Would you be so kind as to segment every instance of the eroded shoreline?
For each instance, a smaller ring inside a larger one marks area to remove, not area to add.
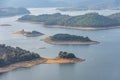
[[[120,28],[120,26],[116,26],[102,27],[98,28],[92,27],[86,27],[78,26],[80,27],[72,26],[68,26],[54,25],[47,25],[42,22],[28,21],[20,20],[16,20],[19,22],[29,23],[34,24],[40,24],[44,26],[42,27],[53,28],[61,28],[70,29],[83,30],[102,30],[113,29]]]
[[[2,67],[0,69],[0,73],[4,73],[7,72],[20,68],[27,68],[32,67],[36,65],[43,64],[64,64],[73,63],[85,61],[85,59],[79,58],[68,59],[58,58],[39,58],[39,59],[28,61],[23,62],[19,62],[14,64],[8,65],[10,66]]]
[[[75,27],[71,26],[66,26],[54,25],[44,25],[44,27],[53,28],[61,28],[70,29],[83,30],[102,30],[113,29],[120,28],[120,26],[116,26],[104,27],[99,28],[91,27],[77,27],[73,26]]]
[[[98,44],[100,42],[94,41],[85,42],[77,41],[53,41],[51,40],[51,36],[47,36],[49,37],[46,37],[43,39],[42,40],[47,43],[51,44],[55,44],[56,46],[56,44],[61,45],[85,45],[94,44]]]

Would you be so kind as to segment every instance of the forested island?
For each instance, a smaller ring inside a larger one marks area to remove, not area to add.
[[[17,8],[10,7],[6,8],[0,8],[0,17],[8,17],[13,16],[26,14],[30,14],[30,12],[25,8]]]
[[[40,64],[58,64],[69,63],[73,63],[83,61],[86,59],[78,58],[72,53],[69,53],[61,51],[59,53],[57,57],[55,58],[44,58],[39,55],[39,54],[32,52],[22,49],[19,47],[15,47],[7,46],[4,44],[0,44],[0,73],[8,72],[9,71],[20,68],[30,67]]]
[[[114,17],[115,14],[109,15],[111,16],[106,16],[100,15],[97,13],[88,13],[84,15],[75,16],[63,15],[59,13],[55,13],[57,14],[45,14],[36,16],[32,15],[26,15],[18,19],[18,21],[29,21],[38,22],[42,22],[46,25],[51,25],[54,27],[68,28],[79,29],[89,29],[87,30],[92,29],[90,30],[94,29],[92,30],[97,29],[102,29],[115,28],[120,27],[120,20],[119,22],[120,18],[119,20],[120,15],[115,15],[118,17]],[[60,25],[58,26],[53,26],[54,25]],[[118,12],[117,14],[119,14]]]
[[[43,41],[44,41],[50,44],[70,44],[74,45],[81,44],[95,44],[100,42],[95,41],[91,41],[93,40],[89,39],[89,37],[79,36],[67,34],[55,34],[55,35],[44,38]]]
[[[15,34],[21,34],[27,37],[35,37],[44,35],[44,34],[37,31],[33,31],[31,32],[25,31],[23,28],[23,30],[12,33]]]

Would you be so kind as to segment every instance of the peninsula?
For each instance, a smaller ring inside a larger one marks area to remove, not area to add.
[[[85,44],[83,45],[92,44],[96,44],[100,42],[94,41],[93,41],[87,37],[79,36],[67,34],[55,34],[55,35],[44,38],[43,41],[47,42],[45,43],[54,44],[60,44],[61,45],[65,44],[68,45],[66,44],[76,45]]]
[[[15,32],[12,33],[15,34],[21,34],[27,37],[35,37],[44,35],[44,34],[37,31],[34,31],[30,32],[24,31],[24,28],[23,30]]]
[[[57,57],[55,58],[44,58],[39,55],[36,53],[25,50],[18,47],[15,47],[7,46],[4,44],[0,44],[0,73],[3,73],[13,70],[20,68],[25,68],[34,66],[40,64],[61,64],[74,63],[78,62],[85,61],[85,59],[79,58],[76,57],[73,53],[69,53],[61,51],[59,53]]]
[[[0,8],[0,17],[9,17],[13,16],[26,14],[30,14],[30,12],[25,8],[21,8],[23,7],[17,8],[10,7],[6,8]]]
[[[83,30],[96,30],[105,29],[116,28],[120,28],[120,20],[119,22],[120,18],[119,19],[120,15],[117,15],[117,17],[114,17],[114,14],[113,14],[109,16],[104,16],[97,13],[89,13],[82,15],[75,16],[63,15],[59,13],[55,13],[57,14],[45,14],[36,16],[34,15],[26,15],[18,19],[18,21],[24,21],[29,22],[27,21],[31,22],[42,23],[45,25],[49,25],[45,27],[49,27],[62,28],[80,29]]]

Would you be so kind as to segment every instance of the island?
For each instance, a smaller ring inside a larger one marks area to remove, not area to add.
[[[39,54],[25,50],[26,49],[22,49],[19,47],[15,47],[7,46],[4,44],[0,44],[0,73],[3,73],[13,70],[20,68],[25,68],[34,66],[40,64],[62,64],[73,63],[85,61],[85,59],[79,58],[78,58],[72,53],[71,53],[60,51],[57,57],[55,58],[44,58],[39,55]]]
[[[104,16],[97,13],[89,13],[82,15],[75,16],[63,15],[59,13],[54,13],[56,14],[45,14],[36,16],[34,15],[26,15],[18,19],[18,21],[34,22],[41,23],[42,23],[48,27],[63,28],[79,29],[84,30],[94,30],[107,29],[116,28],[120,28],[120,18],[116,18],[119,17],[120,17],[120,15],[116,15],[118,16],[113,18],[112,16],[114,15],[114,14],[110,16]]]
[[[87,37],[79,36],[67,34],[54,34],[56,35],[46,37],[43,39],[42,40],[47,43],[52,44],[57,44],[64,45],[62,44],[67,45],[67,44],[71,45],[69,44],[74,45],[82,45],[80,44],[84,45],[82,44],[86,45],[91,44],[96,44],[100,42],[94,41],[93,41]]]
[[[19,15],[30,14],[30,12],[25,8],[20,7],[18,8],[8,7],[6,8],[0,8],[0,18],[3,17],[9,17]]]
[[[47,58],[47,61],[43,63],[50,64],[67,64],[70,63],[68,64],[72,63],[81,62],[86,60],[82,58],[77,58],[73,53],[63,52],[65,51],[61,51],[57,54],[59,55],[55,58]]]
[[[24,30],[13,32],[13,34],[21,34],[27,37],[35,37],[44,35],[44,34],[37,31],[28,32],[23,29]]]
[[[13,26],[10,24],[0,24],[0,26]]]

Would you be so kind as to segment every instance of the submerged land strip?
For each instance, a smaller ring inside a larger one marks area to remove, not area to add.
[[[10,24],[0,24],[0,26],[13,26]]]
[[[69,53],[61,51],[59,53],[57,57],[55,58],[44,58],[39,55],[39,54],[25,50],[18,47],[15,47],[7,46],[4,44],[0,44],[0,73],[3,73],[13,70],[20,68],[25,68],[34,66],[40,64],[61,64],[74,63],[83,61],[86,59],[78,58],[72,53]]]
[[[71,26],[67,26],[55,25],[45,25],[45,24],[42,26],[49,28],[61,28],[70,29],[83,30],[94,30],[92,31],[97,30],[102,30],[113,29],[120,28],[120,26],[115,26],[103,27],[95,28],[97,27],[86,27],[78,26],[80,27],[73,26],[75,27]],[[37,24],[38,24],[38,23],[37,22]],[[40,23],[39,22],[39,24],[40,24]]]
[[[27,37],[35,37],[44,35],[44,34],[37,31],[33,31],[31,32],[25,31],[24,29],[20,31],[13,32],[13,34],[21,34]]]
[[[60,58],[41,58],[43,59],[40,58],[38,59],[37,59],[29,61],[20,62],[13,64],[10,65],[5,67],[0,67],[0,73],[4,73],[10,71],[20,68],[27,68],[32,67],[36,65],[43,64],[64,64],[73,63],[85,61],[85,59],[79,58],[68,59]]]

